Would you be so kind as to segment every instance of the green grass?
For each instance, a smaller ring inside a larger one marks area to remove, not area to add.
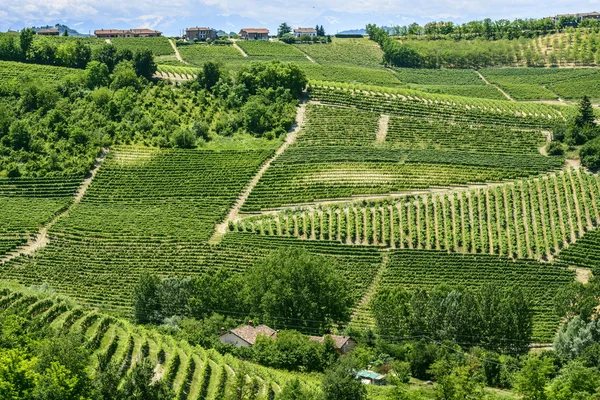
[[[183,59],[191,64],[198,66],[202,66],[205,62],[213,60],[220,60],[226,64],[231,61],[242,61],[243,56],[238,50],[231,45],[208,45],[204,43],[192,44],[183,44],[179,42],[177,44],[180,54]]]

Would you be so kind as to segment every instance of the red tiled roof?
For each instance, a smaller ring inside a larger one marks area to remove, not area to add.
[[[95,30],[94,33],[95,35],[100,34],[123,34],[129,32],[128,30],[109,29],[107,30],[102,29],[98,30]]]
[[[51,28],[47,29],[42,29],[38,30],[38,33],[58,33],[59,31],[58,29],[54,28]]]
[[[143,34],[143,33],[147,34],[158,33],[162,33],[162,32],[145,28],[142,28],[138,29],[133,29],[129,30],[133,33],[138,34]]]
[[[268,337],[275,337],[277,332],[269,327],[265,325],[260,325],[256,327],[249,325],[245,325],[231,330],[229,331],[242,339],[253,346],[259,334],[262,334]]]
[[[206,27],[193,27],[191,28],[187,28],[186,31],[209,31],[214,30],[214,29]]]
[[[244,28],[239,32],[254,33],[269,33],[269,30],[265,28]]]

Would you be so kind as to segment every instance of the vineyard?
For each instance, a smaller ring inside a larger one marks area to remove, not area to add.
[[[138,37],[136,38],[111,38],[110,40],[112,44],[114,44],[117,49],[127,49],[133,52],[148,49],[152,51],[153,55],[158,56],[171,55],[174,53],[167,37]]]
[[[296,143],[274,162],[253,191],[242,209],[249,212],[292,204],[362,195],[382,194],[441,186],[448,186],[513,179],[560,168],[564,161],[559,157],[547,157],[540,154],[538,149],[544,144],[544,134],[534,129],[518,129],[510,125],[500,126],[483,120],[476,124],[469,119],[448,124],[439,118],[425,119],[410,111],[395,109],[376,102],[376,110],[388,116],[385,128],[379,126],[384,120],[379,113],[353,108],[316,105],[308,105],[305,127]],[[355,96],[364,101],[368,96]]]
[[[438,70],[424,69],[398,68],[394,69],[396,77],[408,88],[428,92],[446,94],[469,97],[494,99],[501,100],[505,99],[502,93],[492,86],[488,85],[478,76],[474,70],[468,69],[442,69]]]
[[[240,63],[244,61],[241,53],[231,45],[218,45],[196,44],[186,44],[184,45],[178,42],[178,50],[182,58],[189,63],[196,66],[202,66],[205,62],[213,60],[219,60],[223,62],[228,66],[232,63]]]
[[[244,50],[249,57],[257,57],[277,59],[280,58],[298,58],[305,59],[305,55],[299,50],[293,46],[282,42],[276,42],[257,40],[254,41],[250,40],[242,40],[237,42],[240,47]]]
[[[571,69],[567,68],[555,69],[527,69],[505,68],[493,69],[482,69],[481,73],[490,81],[505,89],[513,97],[520,100],[539,99],[555,99],[559,97],[567,99],[577,99],[586,95],[592,98],[600,98],[600,71],[595,68],[585,68]]]
[[[333,38],[332,43],[324,44],[299,44],[293,45],[298,49],[312,58],[319,64],[326,65],[344,65],[377,68],[382,68],[383,52],[375,43],[366,39],[347,39]]]
[[[0,257],[7,252],[13,250],[16,246],[21,245],[40,228],[71,203],[74,195],[81,183],[82,177],[68,176],[69,177],[45,178],[26,178],[12,179],[0,178]]]
[[[573,252],[570,248],[560,251],[583,237],[584,242],[593,242],[594,234],[585,235],[600,224],[600,178],[576,169],[503,184],[471,190],[438,191],[380,201],[327,205],[287,210],[274,214],[245,218],[230,226],[231,231],[252,232],[267,236],[285,236],[311,240],[325,240],[358,245],[369,245],[405,249],[440,250],[477,254],[492,254],[506,257],[550,260],[559,251],[561,259]]]
[[[261,396],[272,396],[281,391],[288,381],[299,377],[306,385],[316,386],[319,382],[309,375],[287,373],[239,360],[229,355],[222,355],[214,350],[207,350],[153,330],[134,326],[127,321],[105,314],[94,309],[77,306],[67,299],[38,292],[3,285],[0,289],[0,316],[11,314],[30,319],[32,329],[52,329],[64,334],[81,334],[92,354],[89,361],[90,367],[96,368],[98,355],[105,356],[107,360],[119,366],[119,378],[123,379],[136,364],[148,360],[157,367],[157,375],[174,390],[177,399],[218,399],[230,397],[236,374],[245,374],[246,385],[257,385]]]
[[[15,84],[25,82],[29,79],[38,78],[40,77],[48,82],[56,82],[68,75],[78,72],[79,70],[70,68],[44,65],[29,64],[7,61],[0,61],[0,85],[10,82],[12,80],[16,80]]]
[[[311,63],[309,64],[304,63],[300,66],[306,74],[307,78],[312,81],[331,81],[349,83],[357,83],[370,85],[391,86],[399,86],[401,82],[397,78],[393,73],[388,70],[371,68],[336,65],[320,65]]]

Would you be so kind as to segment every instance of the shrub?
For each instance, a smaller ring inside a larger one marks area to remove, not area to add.
[[[597,139],[592,140],[587,143],[581,148],[580,155],[581,161],[583,165],[589,168],[596,169],[600,168],[600,138],[595,138]]]

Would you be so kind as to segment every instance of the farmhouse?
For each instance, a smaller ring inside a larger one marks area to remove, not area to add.
[[[332,339],[336,348],[337,352],[342,355],[354,349],[356,345],[356,341],[349,336],[329,335]],[[317,336],[310,336],[310,340],[315,341],[322,343],[325,339],[326,336],[321,337]]]
[[[44,36],[59,36],[59,30],[55,28],[51,28],[47,29],[41,29],[37,31],[37,35]]]
[[[138,37],[157,37],[162,35],[162,32],[143,28],[144,29],[132,29],[128,30],[110,29],[104,30],[106,29],[95,30],[94,35],[99,38],[115,38]]]
[[[251,320],[249,324],[227,331],[222,332],[219,338],[222,343],[227,344],[231,344],[237,347],[249,347],[253,345],[259,335],[264,335],[271,338],[275,338],[277,333],[278,332],[265,325],[259,325],[254,327]]]
[[[242,40],[268,40],[269,36],[269,30],[265,28],[245,28],[240,30],[239,35]]]
[[[294,29],[294,36],[297,38],[301,38],[301,37],[306,35],[312,38],[317,36],[317,32],[315,28],[296,28],[298,29]]]
[[[582,20],[587,19],[593,19],[600,20],[600,13],[595,11],[588,13],[565,14],[559,14],[552,18],[553,22],[557,22],[559,20],[564,17],[573,17],[579,21],[581,22]]]
[[[193,27],[186,29],[186,38],[188,41],[199,40],[205,40],[209,39],[212,40],[216,40],[217,36],[215,29],[206,27]]]

